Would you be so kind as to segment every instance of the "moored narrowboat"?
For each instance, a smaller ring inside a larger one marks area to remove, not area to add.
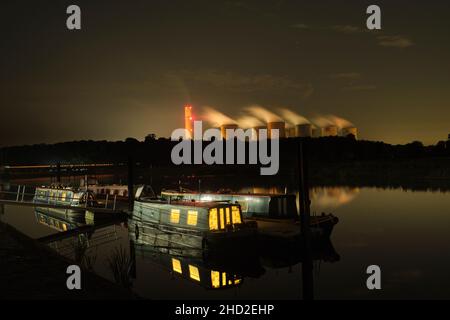
[[[222,201],[241,206],[244,216],[244,220],[248,222],[252,221],[257,222],[258,228],[259,237],[281,238],[294,240],[300,237],[300,226],[299,217],[296,204],[296,196],[293,194],[255,194],[225,193],[204,193],[188,192],[162,191],[161,197],[168,200],[187,201]],[[310,228],[314,237],[329,237],[333,230],[334,226],[338,223],[339,219],[333,215],[323,213],[318,216],[314,215],[310,217]]]
[[[242,215],[240,204],[232,204],[225,202],[216,202],[176,201],[148,198],[141,195],[143,187],[140,187],[137,192],[134,204],[133,219],[168,234],[188,235],[192,238],[198,239],[191,243],[190,246],[204,249],[208,249],[231,245],[243,245],[251,243],[255,238],[257,230],[257,225],[253,222],[244,222]]]
[[[55,186],[43,186],[41,187],[36,187],[33,202],[38,203],[52,204],[56,205],[65,206],[82,207],[86,206],[91,207],[95,206],[97,204],[94,193],[92,191],[73,188],[69,187]]]

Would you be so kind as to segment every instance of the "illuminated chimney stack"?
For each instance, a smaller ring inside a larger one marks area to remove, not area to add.
[[[193,123],[192,110],[192,106],[190,105],[186,105],[184,106],[185,114],[185,128],[188,132],[188,139],[192,139],[193,137]]]

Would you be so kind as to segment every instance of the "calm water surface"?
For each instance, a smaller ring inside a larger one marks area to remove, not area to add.
[[[415,192],[399,190],[364,188],[316,188],[312,190],[312,211],[332,213],[340,219],[331,236],[332,246],[323,252],[317,253],[318,259],[314,261],[314,294],[316,299],[394,299],[417,298],[450,298],[450,279],[447,275],[450,268],[450,194],[435,192]],[[238,267],[221,266],[219,262],[204,260],[198,253],[155,247],[148,244],[136,243],[134,232],[128,232],[128,223],[121,223],[97,229],[81,246],[78,237],[54,242],[49,245],[60,253],[71,258],[80,259],[97,273],[105,278],[127,284],[140,296],[155,299],[302,299],[301,263],[294,252],[279,257],[263,252]],[[33,238],[38,238],[58,233],[64,222],[49,220],[31,208],[6,206],[0,218]],[[366,289],[366,267],[372,264],[380,265],[382,272],[382,290],[374,292]],[[115,277],[111,264],[130,260],[135,261],[135,267],[126,270],[126,279]],[[174,259],[180,263],[184,271],[181,275],[174,271]],[[212,289],[214,283],[227,286],[220,289]]]

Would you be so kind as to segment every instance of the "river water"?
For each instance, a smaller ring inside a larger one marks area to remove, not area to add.
[[[390,189],[335,187],[322,187],[311,190],[312,211],[318,214],[322,212],[332,213],[340,219],[331,236],[331,242],[323,252],[316,252],[314,263],[314,299],[371,299],[450,298],[450,277],[446,276],[450,268],[450,194],[441,192],[418,192]],[[231,268],[204,259],[197,253],[157,247],[137,241],[134,233],[128,231],[129,221],[98,228],[93,234],[80,240],[80,235],[48,244],[59,253],[76,260],[103,277],[127,287],[143,297],[157,299],[302,299],[301,253],[290,252],[281,256],[263,251],[249,258],[245,265]],[[39,238],[57,233],[77,222],[49,219],[45,212],[36,212],[34,208],[4,206],[0,219],[33,238]],[[370,265],[378,265],[381,269],[381,290],[369,291],[366,286],[366,268]],[[176,271],[178,263],[183,270],[181,274]],[[124,265],[126,270],[122,273],[117,271]]]

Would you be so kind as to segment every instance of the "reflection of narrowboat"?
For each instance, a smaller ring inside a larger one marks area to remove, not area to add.
[[[240,205],[223,202],[199,202],[155,200],[141,195],[143,187],[140,187],[136,194],[136,199],[134,203],[133,218],[159,230],[168,234],[183,234],[192,236],[198,240],[190,245],[193,247],[208,249],[218,246],[236,244],[236,242],[248,243],[252,241],[256,234],[256,224],[251,222],[244,222],[243,219]]]
[[[222,289],[239,286],[243,281],[245,276],[258,277],[265,272],[260,265],[258,259],[253,259],[242,264],[243,269],[231,264],[223,264],[203,255],[202,250],[187,248],[179,243],[176,238],[152,228],[142,228],[141,224],[131,219],[128,223],[129,229],[129,233],[132,239],[131,243],[133,254],[162,267],[175,275],[200,285],[207,289]],[[236,258],[229,255],[227,261]],[[228,255],[225,251],[222,255]],[[251,268],[250,272],[247,270]]]
[[[95,197],[92,191],[86,190],[76,189],[68,187],[50,186],[52,187],[36,187],[35,194],[33,200],[36,203],[41,203],[58,205],[63,206],[83,207],[86,206],[91,207],[97,204]]]
[[[293,218],[297,217],[296,200],[295,195],[283,194],[252,194],[236,193],[232,194],[220,193],[203,193],[189,192],[161,191],[161,197],[165,199],[177,200],[200,201],[225,201],[238,204],[242,207],[242,212],[245,218],[252,217],[283,218]]]
[[[68,218],[65,214],[65,210],[60,209],[40,208],[35,208],[35,214],[36,220],[41,224],[62,232],[65,231],[72,230],[84,225],[83,220],[75,218],[72,216]],[[56,211],[59,210],[59,213]]]

